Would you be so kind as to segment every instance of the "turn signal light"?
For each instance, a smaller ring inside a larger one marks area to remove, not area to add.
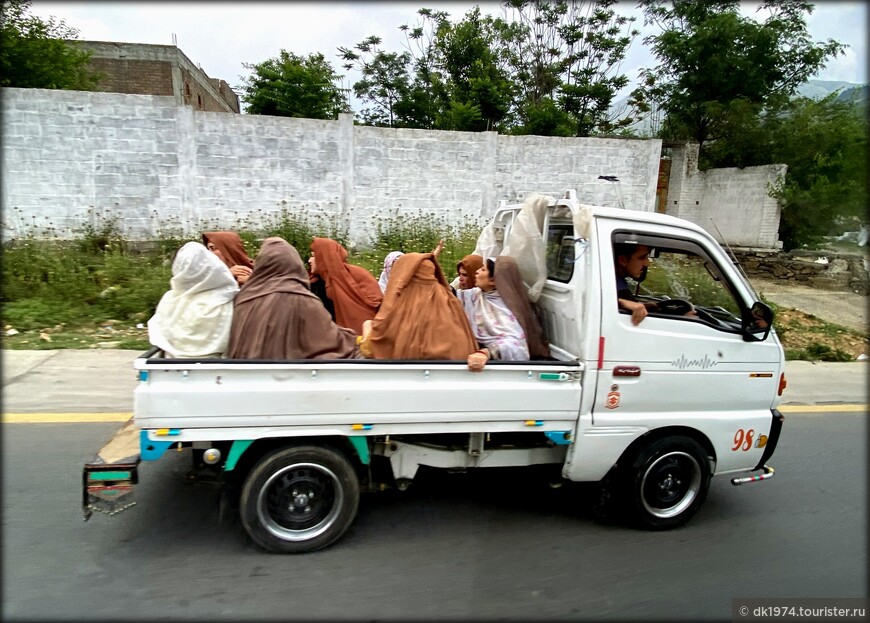
[[[778,390],[778,396],[782,396],[784,390],[786,389],[787,383],[784,373],[781,373]]]

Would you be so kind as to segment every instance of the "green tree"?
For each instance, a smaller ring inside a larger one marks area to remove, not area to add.
[[[786,250],[820,241],[821,237],[841,232],[846,223],[855,225],[867,222],[868,189],[868,124],[863,109],[849,102],[837,101],[835,93],[819,101],[803,98],[792,101],[782,114],[766,114],[762,124],[762,131],[767,134],[767,142],[762,145],[770,152],[765,156],[768,161],[786,163],[788,167],[785,184],[778,194],[783,206],[780,225],[780,237]]]
[[[620,73],[621,63],[638,31],[631,26],[635,19],[615,14],[615,0],[556,0],[507,0],[502,3],[508,19],[498,20],[500,55],[511,67],[511,77],[518,90],[517,110],[521,126],[517,131],[524,134],[533,127],[535,133],[549,129],[560,135],[570,122],[574,136],[587,136],[599,132],[612,132],[631,123],[631,118],[616,120],[610,111],[610,105],[617,92],[628,84],[628,77]],[[551,102],[556,102],[563,115],[555,114]]]
[[[475,6],[456,24],[442,23],[438,29],[434,44],[445,86],[446,101],[437,128],[470,131],[494,130],[507,118],[512,108],[514,96],[514,84],[509,77],[507,69],[501,64],[498,51],[492,44],[497,35],[495,23],[491,17],[482,17],[479,8]]]
[[[740,15],[740,0],[672,0],[640,0],[647,22],[658,26],[662,31],[645,39],[659,63],[655,68],[643,70],[641,84],[632,97],[650,108],[659,106],[666,115],[661,134],[668,139],[695,139],[701,146],[702,154],[708,141],[733,138],[739,134],[744,122],[752,120],[764,110],[775,111],[785,105],[800,85],[825,66],[826,62],[843,51],[844,46],[836,41],[813,42],[808,35],[805,17],[813,11],[813,5],[802,0],[766,0],[758,11],[768,11],[768,17],[762,22]]]
[[[100,75],[90,69],[90,53],[66,43],[77,38],[79,31],[52,17],[45,20],[29,14],[31,3],[27,0],[3,0],[0,6],[0,86],[7,87],[54,89],[93,90],[98,84]]]
[[[344,68],[350,70],[356,67],[363,77],[353,85],[354,94],[363,102],[363,108],[360,114],[365,125],[399,127],[405,125],[398,120],[402,112],[408,113],[413,107],[407,102],[411,89],[411,55],[407,52],[399,53],[383,51],[380,46],[382,39],[376,36],[371,36],[355,46],[355,49],[340,47],[339,54],[345,62]]]
[[[254,64],[244,62],[243,67],[252,71],[251,75],[243,80],[241,100],[246,104],[246,113],[253,114],[321,119],[336,119],[339,113],[349,111],[346,97],[337,83],[341,78],[322,54],[316,53],[303,57],[282,49],[278,57]]]

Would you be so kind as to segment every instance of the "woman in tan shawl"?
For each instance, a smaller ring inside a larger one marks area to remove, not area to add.
[[[346,263],[348,253],[344,247],[332,239],[315,237],[311,244],[312,255],[309,261],[312,273],[322,278],[325,283],[327,296],[333,303],[335,314],[335,322],[339,325],[348,328],[361,335],[363,322],[374,318],[381,304],[383,296],[376,278],[364,268]]]
[[[457,265],[457,271],[458,277],[453,288],[460,289],[467,289],[475,287],[475,276],[477,272],[483,265],[483,257],[471,254],[464,257]]]
[[[371,323],[371,329],[360,346],[365,355],[378,359],[464,360],[478,348],[460,302],[452,293],[433,253],[407,253],[398,258],[393,265],[382,306]]]
[[[202,233],[203,244],[226,264],[239,284],[243,285],[250,276],[253,268],[253,261],[246,252],[243,241],[237,233],[224,231]]]
[[[344,359],[360,357],[354,332],[334,324],[319,299],[309,290],[307,271],[296,249],[280,237],[270,237],[263,242],[250,278],[235,298],[234,311],[226,357],[238,359]]]

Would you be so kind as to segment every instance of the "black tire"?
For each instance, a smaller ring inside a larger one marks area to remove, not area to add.
[[[710,464],[705,450],[693,439],[680,436],[660,439],[651,443],[640,451],[624,476],[624,482],[627,506],[633,522],[640,527],[653,530],[662,530],[674,528],[683,524],[698,510],[706,498],[711,478]]]
[[[313,446],[300,446],[278,450],[265,456],[252,468],[243,485],[240,501],[240,517],[247,532],[254,542],[265,550],[280,553],[298,553],[314,551],[331,545],[344,534],[355,518],[359,503],[359,480],[351,464],[343,454],[330,448]]]

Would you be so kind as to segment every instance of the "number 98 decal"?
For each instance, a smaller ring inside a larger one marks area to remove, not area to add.
[[[753,443],[755,431],[751,429],[745,431],[742,428],[737,430],[734,436],[733,441],[732,451],[748,451],[753,447]],[[768,437],[762,434],[755,441],[754,446],[757,448],[763,448],[766,444]]]

